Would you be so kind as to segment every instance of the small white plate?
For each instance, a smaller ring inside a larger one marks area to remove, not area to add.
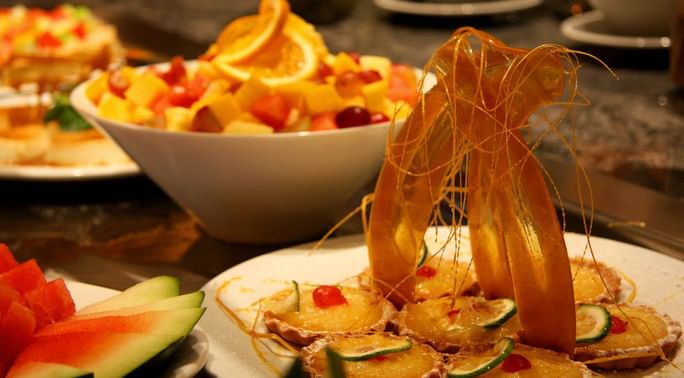
[[[313,244],[298,246],[262,255],[242,263],[220,274],[204,286],[207,310],[200,324],[207,333],[211,344],[209,359],[205,368],[210,373],[220,377],[233,376],[244,378],[271,377],[275,375],[255,353],[252,341],[222,310],[216,303],[217,292],[225,283],[230,282],[220,293],[220,300],[251,327],[255,316],[254,307],[259,300],[284,288],[294,279],[300,282],[323,284],[338,283],[358,274],[368,267],[368,253],[363,235],[353,235],[327,240],[319,250],[311,250]],[[594,236],[591,241],[597,259],[619,270],[633,279],[637,283],[638,293],[635,303],[649,305],[679,321],[684,322],[684,262],[669,257],[647,249]],[[651,374],[665,377],[676,376],[679,372],[663,361],[652,368],[618,374],[606,373],[608,377],[630,378],[641,377]],[[584,235],[567,233],[565,237],[569,256],[581,256],[588,241]],[[438,228],[436,233],[433,229],[426,232],[426,241],[430,250],[437,251],[448,235],[448,228]],[[460,254],[461,261],[470,258],[467,228],[464,228]],[[286,368],[293,360],[271,356],[269,360],[282,369]],[[684,350],[680,348],[672,360],[677,366],[684,366]],[[625,282],[622,291],[628,295],[631,289]],[[255,329],[262,332],[265,328],[262,324]]]
[[[568,38],[575,41],[591,44],[613,47],[623,48],[646,49],[664,49],[670,47],[670,38],[666,36],[658,37],[634,36],[622,35],[612,32],[609,27],[604,21],[603,13],[599,10],[595,10],[570,17],[561,23],[561,33]]]
[[[374,0],[375,5],[382,9],[394,12],[408,14],[430,16],[467,16],[490,15],[518,11],[534,7],[542,4],[543,0],[495,0],[487,1],[479,0],[468,1],[436,2],[409,0]]]
[[[0,179],[6,179],[32,181],[82,181],[126,177],[142,174],[140,169],[134,162],[126,163],[97,166],[71,167],[14,165],[0,166]]]
[[[174,356],[174,360],[166,370],[159,376],[163,378],[190,378],[195,376],[202,368],[206,362],[209,354],[209,341],[205,332],[200,327],[196,327],[185,340]],[[119,293],[119,291],[103,287],[65,280],[67,286],[78,309],[90,304],[100,301]]]

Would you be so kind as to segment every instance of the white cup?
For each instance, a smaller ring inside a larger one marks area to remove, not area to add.
[[[671,18],[673,17],[674,5],[676,0],[588,0],[592,7],[599,10],[603,13],[605,21],[614,32],[624,35],[635,36],[669,36]]]

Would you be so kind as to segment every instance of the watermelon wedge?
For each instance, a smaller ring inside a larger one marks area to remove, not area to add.
[[[13,268],[18,264],[14,257],[12,253],[6,244],[0,243],[0,274],[8,271]]]
[[[5,284],[12,287],[22,295],[47,283],[46,282],[45,278],[35,259],[31,259],[16,266],[5,272],[0,275],[0,283]]]
[[[16,301],[21,302],[22,298],[18,291],[17,291],[12,287],[8,285],[0,283],[0,317],[3,315],[10,305],[11,303]]]
[[[35,320],[32,311],[17,301],[13,301],[8,307],[4,314],[0,318],[0,377],[5,373],[14,359],[30,342],[36,326]]]
[[[37,324],[36,329],[40,329],[45,325],[54,323],[67,318],[75,313],[75,305],[63,279],[60,278],[49,282],[24,294],[24,298],[36,317]]]

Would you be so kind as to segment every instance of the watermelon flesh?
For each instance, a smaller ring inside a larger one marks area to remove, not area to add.
[[[35,330],[36,323],[33,314],[29,308],[17,301],[13,301],[8,307],[4,314],[0,318],[0,377],[4,374],[16,356],[30,343]]]
[[[0,318],[4,314],[13,301],[22,302],[22,298],[18,291],[8,285],[0,283]]]
[[[75,305],[63,279],[59,278],[26,293],[24,297],[27,303],[35,315],[37,324],[35,329],[39,330],[46,325],[60,321],[69,317],[75,313]]]
[[[0,274],[8,271],[18,265],[18,264],[13,255],[6,244],[0,243]]]
[[[0,275],[0,283],[5,284],[12,287],[22,295],[30,291],[46,284],[45,278],[35,259],[31,259],[16,266],[5,272]]]
[[[94,373],[97,378],[122,377],[131,372],[181,339],[177,336],[171,335],[157,335],[130,333],[77,332],[36,338],[17,358],[7,375],[7,378],[20,377],[26,366],[37,362],[63,364]]]

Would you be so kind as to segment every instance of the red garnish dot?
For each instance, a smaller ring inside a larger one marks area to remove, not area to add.
[[[388,359],[389,359],[389,357],[385,355],[379,355],[379,356],[369,359],[369,361],[379,362],[384,361]]]
[[[314,290],[312,294],[314,303],[317,307],[325,309],[334,306],[346,304],[348,303],[346,299],[340,290],[340,289],[334,286],[323,285],[318,287]]]
[[[454,317],[459,314],[461,310],[459,309],[452,309],[448,311],[447,314],[448,317],[453,320]]]
[[[611,326],[610,333],[617,334],[619,334],[625,332],[627,327],[627,322],[624,321],[620,318],[615,316],[611,316]]]
[[[437,271],[433,268],[429,266],[423,266],[419,268],[418,268],[416,272],[418,276],[430,279],[434,277],[437,273]]]
[[[532,366],[530,361],[525,357],[521,355],[512,353],[508,356],[504,360],[501,366],[501,369],[507,372],[511,373],[523,370],[530,369]]]

